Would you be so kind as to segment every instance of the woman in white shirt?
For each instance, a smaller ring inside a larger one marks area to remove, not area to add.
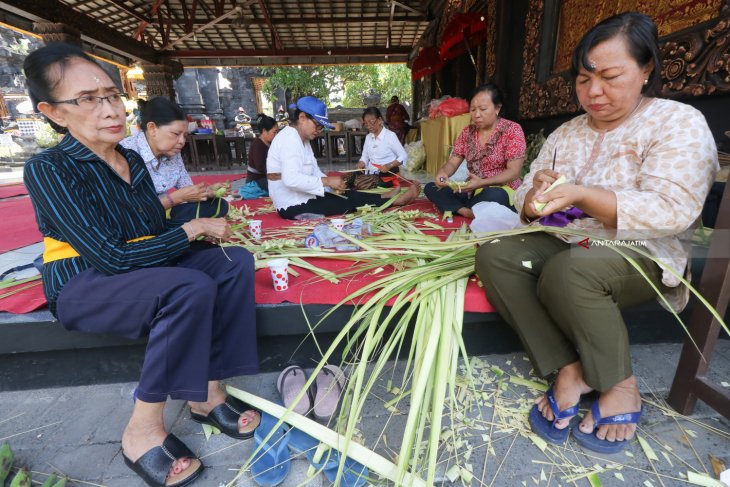
[[[376,174],[380,176],[378,186],[385,187],[399,186],[398,175],[400,166],[405,164],[407,160],[407,154],[395,133],[384,127],[382,115],[378,107],[367,107],[362,116],[364,126],[371,132],[366,137],[360,161],[358,162],[357,167],[365,170],[365,174]]]
[[[355,211],[359,206],[370,205],[378,206],[398,193],[399,189],[382,195],[378,195],[348,190],[341,176],[327,176],[319,168],[310,144],[320,134],[324,127],[331,128],[324,103],[315,97],[307,96],[299,99],[296,104],[291,106],[290,125],[281,130],[271,144],[267,159],[267,177],[269,181],[269,192],[278,213],[282,218],[293,219],[304,213],[313,213],[327,216]],[[415,183],[393,203],[398,207],[414,201],[420,192],[420,186]],[[331,193],[342,193],[342,197]]]

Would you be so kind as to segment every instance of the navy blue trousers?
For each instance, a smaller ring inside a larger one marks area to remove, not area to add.
[[[227,201],[221,198],[213,198],[204,201],[192,203],[185,203],[174,206],[171,210],[170,217],[173,226],[179,226],[196,218],[209,218],[224,217],[228,214],[229,205]]]
[[[472,196],[471,193],[459,193],[455,192],[449,187],[440,188],[433,183],[427,183],[424,188],[424,193],[427,198],[434,203],[441,212],[451,211],[455,215],[460,208],[471,208],[481,201],[495,202],[514,210],[514,207],[509,204],[509,196],[504,189],[497,187],[485,187],[477,196]]]
[[[116,275],[105,275],[94,269],[87,269],[70,280],[61,291],[56,305],[59,322],[67,329],[88,333],[109,334],[133,339],[149,336],[136,397],[146,402],[162,402],[169,398],[201,402],[207,400],[207,381],[258,373],[254,284],[254,258],[247,250],[229,246],[225,251],[232,261],[227,260],[222,249],[216,246],[207,246],[200,250],[190,250],[180,258],[175,266],[149,268]]]

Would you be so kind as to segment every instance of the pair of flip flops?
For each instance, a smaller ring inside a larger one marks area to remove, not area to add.
[[[617,453],[623,450],[628,444],[628,440],[616,441],[602,440],[597,437],[595,433],[601,425],[612,424],[637,424],[643,412],[622,414],[605,417],[601,416],[597,398],[591,408],[594,425],[592,433],[583,433],[574,423],[562,429],[555,428],[555,424],[558,420],[576,417],[579,411],[579,404],[575,404],[563,410],[559,409],[553,390],[552,385],[545,394],[555,419],[549,422],[542,414],[535,404],[531,410],[529,416],[529,421],[532,431],[546,441],[558,445],[563,445],[567,440],[571,432],[577,443],[588,450],[606,454]]]
[[[306,391],[304,395],[293,407],[293,411],[305,417],[311,413],[318,422],[328,424],[336,413],[339,405],[340,397],[345,386],[346,377],[344,373],[339,367],[332,365],[325,365],[317,375],[311,387]],[[277,388],[285,408],[289,408],[303,389],[307,381],[307,377],[303,368],[297,365],[291,365],[283,370],[277,380]]]
[[[122,452],[125,464],[146,482],[150,487],[183,487],[189,485],[198,478],[204,468],[203,464],[187,446],[173,434],[168,434],[162,445],[153,448],[133,462]],[[167,477],[173,464],[176,460],[186,458],[199,461],[199,465],[190,475],[175,483],[166,485]]]
[[[296,428],[291,427],[287,435],[290,437],[289,448],[294,454],[304,454],[312,467],[318,472],[322,472],[329,481],[333,483],[336,481],[338,472],[340,465],[341,455],[339,451],[332,449],[328,449],[323,452],[319,459],[314,459],[318,456],[317,451],[321,443],[311,436]],[[344,463],[340,480],[338,485],[344,487],[362,487],[366,484],[369,474],[369,470],[363,465],[346,456]]]

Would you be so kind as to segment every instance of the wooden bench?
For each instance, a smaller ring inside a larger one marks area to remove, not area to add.
[[[668,398],[668,403],[681,414],[691,414],[695,407],[697,399],[700,399],[724,416],[730,419],[730,391],[710,381],[706,375],[720,333],[725,333],[720,324],[702,304],[695,300],[688,327],[691,338],[686,338]],[[698,291],[717,311],[721,315],[725,317],[730,297],[730,186],[726,184],[708,254],[708,258],[699,282]]]

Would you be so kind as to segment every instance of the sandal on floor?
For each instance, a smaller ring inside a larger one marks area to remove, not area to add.
[[[284,406],[287,410],[293,404],[295,399],[303,389],[307,379],[306,374],[303,368],[297,365],[293,365],[284,369],[279,376],[277,380],[277,388]],[[294,407],[293,411],[304,416],[308,415],[312,408],[312,398],[311,391],[307,390],[303,396]]]
[[[307,451],[306,455],[309,462],[318,472],[322,471],[327,479],[332,483],[336,482],[341,456],[339,451],[330,448],[324,452],[318,462],[314,460],[317,449],[317,447]],[[357,462],[350,457],[346,457],[344,463],[341,477],[338,486],[343,487],[362,487],[366,485],[369,475],[369,471],[367,467]]]
[[[251,463],[251,474],[255,483],[260,486],[267,487],[274,487],[282,483],[290,471],[291,465],[291,457],[288,446],[290,439],[286,433],[288,427],[286,423],[282,423],[264,445],[263,441],[277,424],[278,419],[263,412],[260,425],[255,431],[255,450],[261,447]]]
[[[577,443],[584,448],[595,452],[607,454],[617,453],[623,450],[628,444],[628,440],[616,441],[602,440],[597,437],[595,433],[600,425],[625,424],[638,424],[643,410],[638,412],[620,414],[603,418],[600,414],[600,408],[597,400],[592,403],[591,410],[594,424],[592,433],[583,433],[578,427],[574,428],[572,434]]]
[[[166,482],[170,469],[176,460],[186,458],[198,460],[194,453],[180,440],[174,434],[169,434],[165,439],[162,445],[153,448],[141,456],[137,461],[133,462],[122,452],[125,464],[146,482],[149,486],[156,487],[183,487],[192,483],[200,474],[203,470],[204,466],[201,461],[198,468],[187,477],[179,482],[167,485]]]
[[[254,429],[247,432],[239,432],[239,427],[238,425],[240,417],[246,411],[258,411],[248,404],[236,398],[229,395],[224,403],[217,406],[206,415],[195,413],[191,410],[191,419],[199,423],[209,425],[215,427],[228,436],[237,439],[247,439],[254,436]]]
[[[289,438],[288,446],[292,453],[299,455],[300,454],[307,454],[311,451],[314,451],[319,446],[320,441],[301,430],[290,425],[287,435]]]
[[[570,432],[570,425],[562,429],[555,428],[555,422],[562,419],[566,419],[576,415],[579,411],[579,404],[574,405],[561,411],[554,396],[552,385],[545,393],[554,416],[554,421],[549,421],[542,415],[536,403],[532,408],[529,415],[529,421],[532,431],[543,439],[553,444],[560,445],[565,444]]]
[[[315,388],[313,413],[316,420],[324,424],[328,424],[337,411],[342,393],[345,386],[346,377],[344,373],[339,367],[332,365],[325,365],[316,376],[314,384]]]

